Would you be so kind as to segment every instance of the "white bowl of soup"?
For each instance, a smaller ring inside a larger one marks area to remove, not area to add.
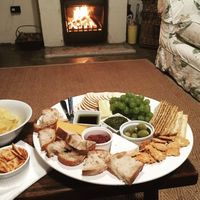
[[[26,103],[22,101],[9,99],[1,99],[0,102],[0,146],[3,146],[12,142],[19,134],[24,126],[30,119],[32,115],[32,108]]]

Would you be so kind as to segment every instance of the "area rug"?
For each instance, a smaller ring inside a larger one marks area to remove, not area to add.
[[[136,51],[131,45],[125,44],[98,44],[100,45],[81,46],[72,46],[58,47],[46,48],[45,51],[45,58],[66,57],[70,58],[69,57],[73,58],[74,57],[93,56],[98,56],[113,55],[117,55],[132,54],[136,52]]]

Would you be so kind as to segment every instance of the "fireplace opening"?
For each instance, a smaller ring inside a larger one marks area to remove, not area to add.
[[[76,44],[84,44],[101,42],[105,42],[107,38],[107,34],[108,6],[108,0],[61,0],[62,20],[63,29],[63,33],[65,45]]]

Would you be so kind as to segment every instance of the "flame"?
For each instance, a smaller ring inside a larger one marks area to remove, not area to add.
[[[75,21],[78,20],[80,20],[84,18],[85,17],[89,17],[89,11],[87,7],[88,6],[83,6],[81,7],[76,7],[73,12],[73,17]]]
[[[97,28],[97,26],[94,22],[91,17],[91,14],[93,11],[91,7],[89,10],[88,6],[84,5],[86,6],[79,6],[74,8],[73,12],[73,16],[70,20],[68,17],[68,25],[71,30],[71,28],[78,29],[82,29]]]

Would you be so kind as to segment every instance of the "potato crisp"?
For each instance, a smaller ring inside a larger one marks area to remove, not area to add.
[[[4,133],[8,131],[12,130],[18,126],[20,121],[18,117],[8,110],[2,107],[0,107],[0,134]]]

